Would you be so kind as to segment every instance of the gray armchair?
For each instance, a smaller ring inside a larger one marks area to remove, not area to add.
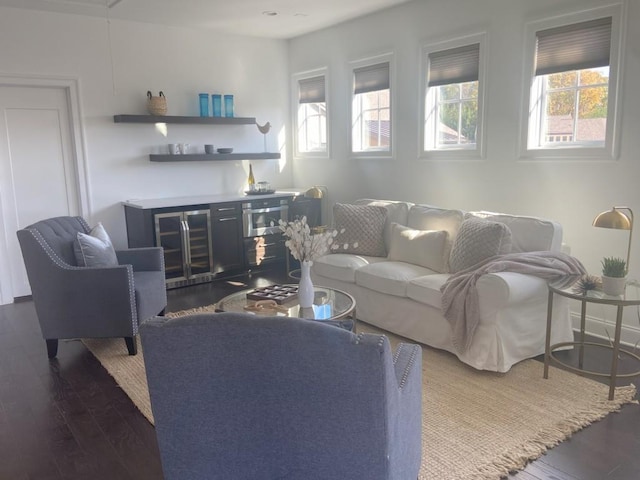
[[[43,337],[46,341],[49,359],[57,355],[58,339],[104,337],[124,337],[130,356],[137,353],[136,337],[139,323],[163,312],[167,302],[162,248],[157,247],[125,250],[116,252],[119,265],[110,267],[77,267],[73,245],[78,232],[89,234],[90,228],[81,217],[57,217],[38,222],[17,232],[37,314]]]
[[[405,480],[417,478],[421,457],[421,349],[418,345],[401,344],[393,356],[387,337],[377,335],[357,334],[316,321],[281,317],[264,317],[235,313],[195,314],[174,319],[155,318],[141,326],[140,332],[153,413],[165,480],[323,479],[390,479]]]

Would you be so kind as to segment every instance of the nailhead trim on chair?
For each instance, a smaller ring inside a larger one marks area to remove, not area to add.
[[[409,373],[415,362],[417,354],[418,348],[420,348],[421,347],[414,346],[412,349],[411,356],[407,365],[403,373],[399,386],[399,388],[403,388],[406,382],[409,375]]]

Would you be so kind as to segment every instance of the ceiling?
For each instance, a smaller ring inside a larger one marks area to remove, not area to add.
[[[101,17],[150,23],[169,26],[211,29],[220,32],[280,39],[288,39],[399,4],[404,3],[410,0],[0,0],[0,6]]]

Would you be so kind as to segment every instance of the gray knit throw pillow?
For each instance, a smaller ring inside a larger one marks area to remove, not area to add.
[[[388,210],[382,206],[367,205],[335,204],[333,210],[335,228],[339,233],[333,242],[339,246],[332,253],[349,253],[361,255],[384,257],[386,253],[383,233]]]
[[[453,244],[449,259],[450,271],[453,273],[465,270],[492,256],[510,253],[512,244],[510,229],[503,223],[489,221],[475,217],[471,217],[463,221]]]

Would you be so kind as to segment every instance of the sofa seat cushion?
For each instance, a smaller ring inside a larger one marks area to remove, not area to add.
[[[355,273],[355,280],[357,285],[367,288],[371,290],[396,296],[407,297],[407,286],[410,281],[416,278],[437,273],[421,266],[408,263],[395,261],[385,261],[370,264],[359,268]]]
[[[338,253],[334,254],[326,255],[315,260],[312,268],[315,274],[325,277],[350,283],[355,283],[355,272],[360,268],[370,264],[379,262],[386,261],[386,257],[374,257],[351,254]]]
[[[407,287],[407,297],[418,302],[440,309],[442,295],[440,289],[451,275],[449,274],[434,274],[416,278],[410,281]]]

